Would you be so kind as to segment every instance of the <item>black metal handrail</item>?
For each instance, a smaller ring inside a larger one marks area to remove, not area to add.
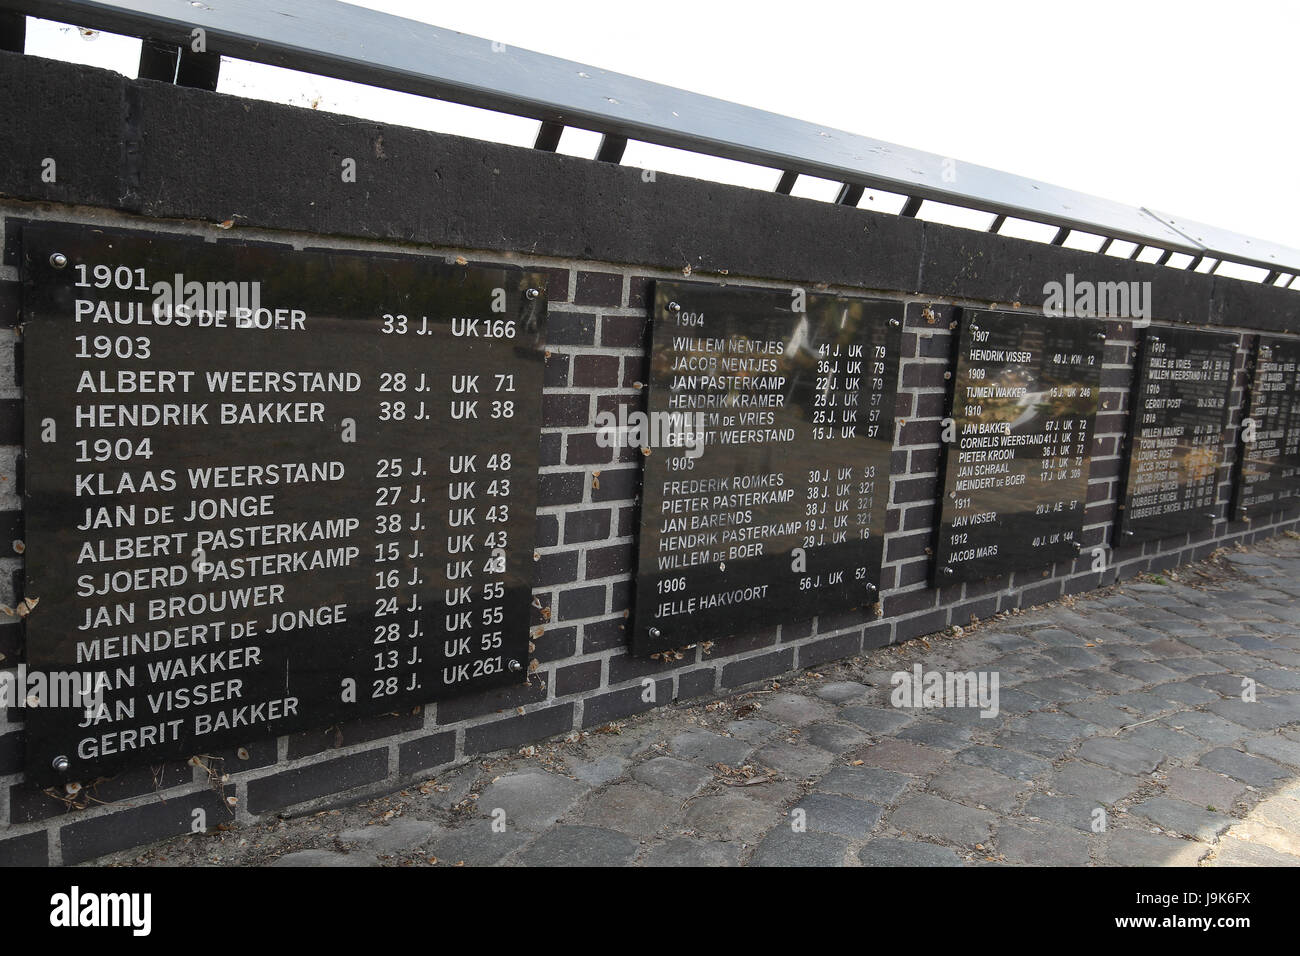
[[[1053,244],[1064,244],[1073,230],[1102,236],[1104,252],[1117,240],[1135,243],[1130,259],[1148,248],[1160,250],[1159,264],[1180,252],[1191,257],[1186,269],[1231,262],[1268,270],[1264,282],[1291,286],[1300,272],[1300,250],[995,170],[565,60],[331,0],[0,0],[0,9],[142,38],[141,76],[215,89],[220,54],[536,119],[541,123],[535,147],[554,151],[566,125],[604,134],[596,159],[619,163],[629,139],[771,167],[782,172],[776,190],[788,193],[800,174],[842,182],[838,202],[856,205],[866,187],[905,195],[902,215],[915,216],[926,199],[995,215],[990,231],[998,231],[1008,216],[1057,226]],[[203,29],[206,54],[190,55],[193,30]]]

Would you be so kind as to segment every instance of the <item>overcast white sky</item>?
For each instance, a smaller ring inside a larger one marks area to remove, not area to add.
[[[1300,36],[1300,4],[1292,0],[1239,0],[1235,2],[1096,0],[1086,3],[938,0],[881,2],[656,0],[639,4],[604,0],[494,0],[477,3],[430,3],[417,0],[354,0],[358,4],[522,47],[1008,171],[1131,204],[1143,205],[1300,248],[1300,190],[1297,186],[1296,49]],[[221,90],[530,145],[536,124],[248,64],[225,64]],[[33,23],[28,52],[99,63],[134,76],[138,45],[104,35],[91,42],[51,24]],[[689,172],[771,188],[771,172],[670,160],[658,151],[632,145],[624,162]],[[592,155],[597,138],[568,132],[561,150]],[[830,198],[832,185],[804,182],[799,193]]]

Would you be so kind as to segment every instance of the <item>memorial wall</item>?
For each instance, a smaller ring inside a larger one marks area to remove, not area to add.
[[[3,475],[0,497],[13,540],[0,665],[91,675],[89,707],[10,706],[0,737],[2,860],[72,863],[190,830],[198,810],[208,827],[385,791],[472,757],[611,722],[1182,563],[1300,524],[1300,334],[1295,292],[804,200],[412,131],[1,55],[5,103],[38,75],[70,108],[11,110],[20,125],[0,172]],[[1150,283],[1152,316],[1047,316],[1039,290],[1065,277]],[[232,127],[295,159],[269,179],[214,131]],[[65,143],[59,184],[43,184],[25,165],[51,141]],[[211,119],[180,154],[160,148],[198,109]],[[336,182],[337,156],[370,155],[353,184]]]

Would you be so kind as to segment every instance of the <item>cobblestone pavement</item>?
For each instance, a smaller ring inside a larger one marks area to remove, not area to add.
[[[595,732],[466,765],[399,793],[293,819],[186,838],[99,862],[136,864],[409,865],[986,865],[990,863],[1142,866],[1300,864],[1300,568],[1300,541],[1281,537],[1246,551],[1230,551],[1167,578],[1152,577],[984,623],[970,630],[888,648],[774,685],[771,681],[708,704],[678,705]],[[926,671],[998,674],[1000,711],[992,718],[971,707],[898,708],[891,705],[892,675],[918,664]],[[1253,681],[1256,700],[1242,699]]]

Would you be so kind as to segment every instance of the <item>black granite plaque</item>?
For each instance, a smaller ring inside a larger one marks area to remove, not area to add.
[[[306,251],[67,226],[27,226],[24,232],[24,364],[26,408],[26,532],[27,666],[33,670],[91,676],[90,707],[40,705],[27,713],[27,772],[38,781],[81,780],[133,763],[188,755],[526,679],[545,301],[543,277],[511,269],[454,266],[426,258]]]
[[[1234,518],[1245,519],[1300,505],[1300,339],[1260,336],[1249,379],[1249,395],[1241,428],[1234,500]]]
[[[1209,527],[1224,511],[1217,499],[1219,469],[1224,457],[1225,432],[1235,357],[1239,342],[1238,337],[1186,328],[1152,327],[1143,334],[1135,382],[1126,447],[1125,485],[1119,520],[1122,543],[1134,543]]]
[[[633,653],[644,654],[727,636],[746,629],[872,605],[878,601],[903,309],[901,303],[790,291],[742,290],[696,283],[656,283],[648,406],[650,434],[629,439],[646,450],[638,574],[632,641]]]
[[[963,313],[950,395],[950,420],[944,440],[943,491],[935,546],[934,581],[936,585],[986,578],[1021,569],[1042,567],[1077,555],[1086,502],[1094,420],[1097,412],[1105,326],[1097,320],[1050,318],[1034,314],[976,310]]]

